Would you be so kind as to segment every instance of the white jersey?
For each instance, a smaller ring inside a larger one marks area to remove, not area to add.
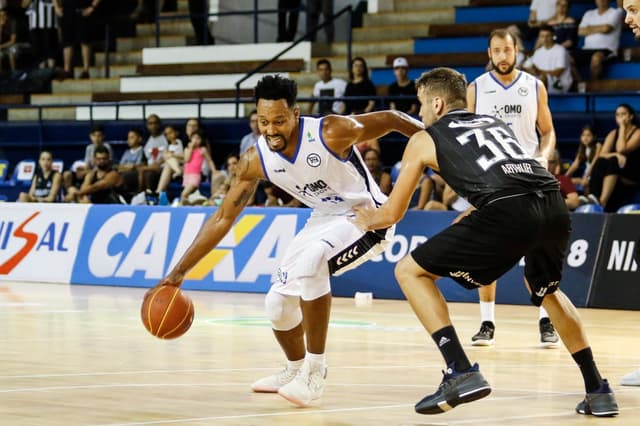
[[[378,206],[385,202],[387,198],[382,192],[369,172],[357,149],[352,146],[352,152],[348,159],[343,160],[327,148],[322,138],[322,128],[323,118],[300,117],[298,148],[293,159],[290,160],[278,152],[271,151],[264,137],[258,139],[257,146],[265,176],[268,180],[287,192],[307,206],[313,208],[315,213],[327,215],[353,215],[352,207],[357,205]]]
[[[505,86],[490,72],[486,72],[474,80],[475,86],[475,113],[497,117],[510,126],[521,145],[530,156],[537,157],[539,142],[536,130],[538,103],[538,81],[536,77],[523,71],[518,71],[517,77],[509,86]]]

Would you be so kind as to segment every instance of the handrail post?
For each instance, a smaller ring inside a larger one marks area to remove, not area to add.
[[[160,47],[160,0],[155,0],[156,7],[155,8],[155,41],[156,47]]]
[[[236,109],[235,113],[235,117],[236,119],[240,117],[239,115],[240,105],[240,82],[236,82],[235,85],[236,85],[235,102]]]
[[[347,70],[351,70],[352,52],[352,45],[353,29],[351,24],[353,21],[353,10],[351,5],[348,5],[347,8],[349,15],[349,28],[347,38]]]
[[[105,55],[104,74],[105,78],[109,78],[110,76],[110,24],[107,22],[105,26]]]
[[[254,0],[254,10],[253,19],[254,39],[254,43],[258,44],[258,0]]]

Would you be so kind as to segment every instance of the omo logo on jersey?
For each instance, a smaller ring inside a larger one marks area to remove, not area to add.
[[[521,104],[505,104],[501,105],[494,105],[492,111],[491,115],[492,115],[504,121],[509,122],[509,119],[517,118],[522,114],[523,108]]]
[[[325,193],[331,189],[327,183],[324,180],[320,179],[314,182],[305,184],[304,186],[296,185],[296,188],[299,194],[303,196],[310,197]]]

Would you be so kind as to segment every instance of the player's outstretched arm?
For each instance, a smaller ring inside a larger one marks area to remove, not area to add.
[[[258,155],[254,147],[248,150],[240,159],[237,168],[236,180],[227,193],[221,205],[212,216],[208,218],[185,253],[169,274],[157,285],[165,285],[180,286],[186,274],[208,253],[221,241],[230,229],[238,216],[251,198],[257,186],[259,180],[263,175]]]
[[[355,144],[361,142],[379,138],[389,133],[396,131],[408,137],[419,131],[424,129],[424,124],[405,113],[398,111],[389,111],[379,111],[352,116],[346,116],[330,115],[324,118],[322,131],[324,140],[328,147],[336,153],[341,154]]]
[[[436,158],[434,142],[428,132],[420,132],[412,136],[404,152],[401,162],[401,168],[399,176],[387,201],[379,208],[355,208],[356,216],[354,223],[361,229],[365,231],[386,228],[400,221],[406,212],[416,187],[426,166],[439,170]]]

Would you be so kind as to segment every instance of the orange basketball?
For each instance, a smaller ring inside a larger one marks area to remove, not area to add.
[[[154,289],[146,295],[141,308],[141,319],[146,329],[153,335],[162,339],[171,339],[176,338],[184,334],[191,326],[194,316],[194,307],[190,298],[177,287],[171,286],[161,286]]]

